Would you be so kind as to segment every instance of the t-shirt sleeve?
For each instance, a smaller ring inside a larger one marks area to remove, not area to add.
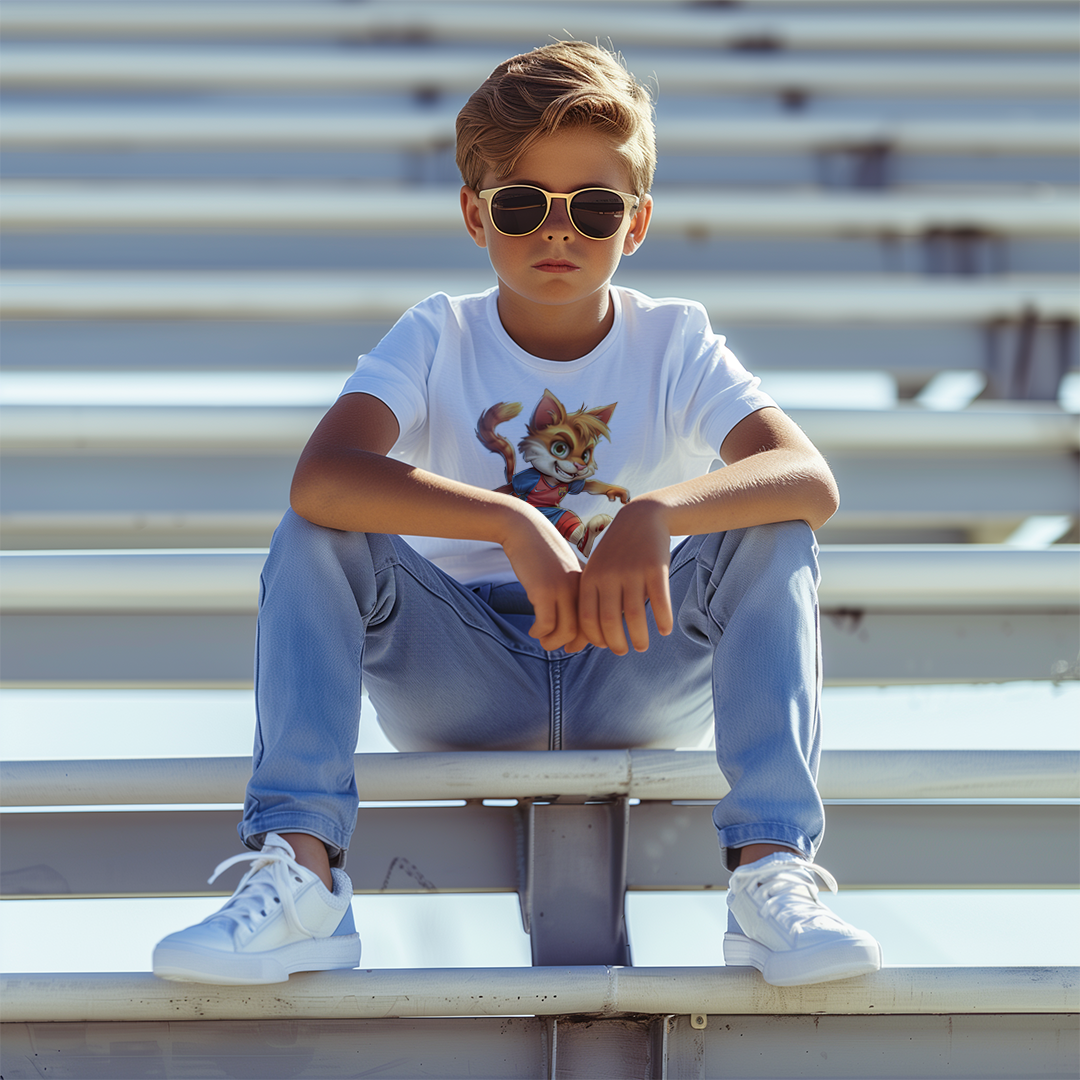
[[[520,498],[525,498],[535,485],[540,478],[539,473],[532,469],[526,469],[516,473],[511,479],[510,483],[513,493]]]
[[[437,294],[408,310],[373,349],[359,357],[355,371],[346,381],[341,394],[367,393],[384,402],[395,415],[400,429],[399,442],[407,438],[425,423],[429,412],[427,390],[431,365],[449,314],[449,305],[444,294]]]
[[[702,450],[720,456],[720,449],[729,432],[747,416],[763,408],[775,405],[775,401],[760,389],[760,380],[747,371],[726,344],[724,337],[713,332],[705,309],[694,303],[689,310],[684,328],[683,347],[683,363],[675,389],[676,414],[681,428]]]

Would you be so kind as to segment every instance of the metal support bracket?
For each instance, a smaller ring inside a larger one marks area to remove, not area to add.
[[[552,1017],[551,1020],[549,1048],[549,1074],[550,1080],[557,1080],[558,1035],[558,1017]]]
[[[999,274],[1007,271],[1008,244],[1003,237],[976,227],[939,227],[926,230],[922,239],[925,263],[924,272],[928,274],[970,276],[984,274]]]
[[[994,320],[988,324],[986,370],[988,385],[984,397],[992,399],[1019,400],[1055,400],[1059,395],[1062,379],[1076,364],[1076,324],[1070,321],[1041,319],[1037,311],[1029,307],[1022,312],[1019,320]]]
[[[533,966],[564,966],[591,965],[630,966],[631,962],[625,915],[629,813],[627,796],[593,800],[533,800],[522,806],[518,891],[524,928],[530,934]]]
[[[860,144],[834,146],[825,149],[816,156],[817,180],[822,187],[837,189],[883,189],[891,186],[894,169],[895,149],[887,142],[868,141]]]

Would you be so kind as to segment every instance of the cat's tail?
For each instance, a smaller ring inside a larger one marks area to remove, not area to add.
[[[507,484],[511,482],[514,474],[516,461],[513,446],[505,437],[496,433],[495,429],[498,425],[516,417],[521,412],[522,404],[517,402],[500,402],[485,411],[477,422],[476,435],[481,444],[490,451],[500,455],[504,458]]]

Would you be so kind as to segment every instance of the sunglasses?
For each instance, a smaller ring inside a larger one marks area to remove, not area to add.
[[[549,215],[552,198],[565,199],[571,223],[580,234],[594,240],[609,239],[617,233],[626,215],[635,212],[640,201],[637,196],[603,188],[588,188],[569,193],[553,193],[532,185],[512,185],[481,190],[477,197],[487,201],[492,222],[496,230],[504,235],[515,237],[528,235],[540,228]]]

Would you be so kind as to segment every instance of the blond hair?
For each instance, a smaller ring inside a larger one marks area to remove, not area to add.
[[[518,161],[536,141],[562,129],[592,127],[608,134],[626,160],[634,194],[645,195],[650,189],[656,162],[652,99],[647,89],[628,72],[616,54],[582,41],[560,41],[503,61],[471,96],[458,115],[456,162],[466,186],[478,190],[488,169],[498,177],[509,176]]]

